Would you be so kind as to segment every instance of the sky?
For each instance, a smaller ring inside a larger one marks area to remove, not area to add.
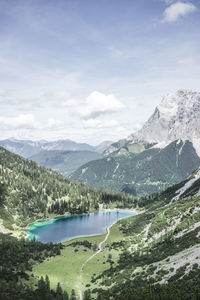
[[[94,145],[106,140],[114,141],[126,137],[140,128],[153,112],[155,108],[161,101],[164,95],[175,92],[180,89],[200,90],[200,0],[194,0],[188,1],[158,0],[0,0],[0,140],[12,137],[19,139],[47,140],[70,139],[79,142],[86,142]]]

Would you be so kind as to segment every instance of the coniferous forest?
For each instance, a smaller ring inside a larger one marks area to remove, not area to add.
[[[9,208],[6,211],[2,206],[0,213],[0,217],[7,220],[5,222],[5,227],[12,230],[12,225],[13,223],[20,227],[30,223],[36,219],[43,219],[53,214],[56,215],[62,215],[66,213],[75,214],[87,213],[98,209],[100,204],[103,203],[108,206],[112,204],[116,207],[133,207],[135,199],[131,196],[127,195],[124,193],[118,193],[103,191],[92,189],[83,184],[74,183],[65,178],[57,172],[38,166],[35,162],[25,159],[6,150],[0,147],[0,175],[2,186],[2,191],[4,195],[4,203]]]

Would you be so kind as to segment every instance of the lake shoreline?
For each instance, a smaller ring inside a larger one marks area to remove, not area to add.
[[[103,208],[103,206],[98,210],[93,211],[86,213],[80,214],[76,214],[72,215],[70,214],[58,215],[53,218],[49,218],[43,219],[45,218],[38,219],[31,223],[27,225],[24,229],[25,232],[32,229],[32,227],[38,226],[39,227],[45,225],[50,224],[56,221],[56,220],[68,217],[84,216],[87,215],[91,213],[97,213],[103,211],[103,212],[116,211],[123,211],[132,212],[137,215],[143,212],[143,211],[137,209],[121,208]]]
[[[108,212],[126,212],[133,213],[133,215],[131,215],[124,217],[123,217],[118,220],[122,220],[124,218],[130,217],[135,215],[136,214],[139,212],[133,209],[123,209],[113,208],[107,209],[101,208],[97,211],[91,212],[90,213],[71,215],[61,215],[51,219],[39,219],[34,222],[29,224],[24,230],[26,234],[26,239],[30,239],[29,240],[35,237],[37,241],[37,235],[33,234],[31,231],[40,227],[47,226],[45,225],[50,225],[54,223],[59,220],[63,219],[67,219],[79,217],[97,213],[101,212],[105,213],[104,212],[110,213]],[[67,240],[61,241],[59,242],[64,243],[80,238],[84,238],[98,236],[105,235],[109,226],[106,226],[105,228],[105,232],[103,233],[95,234],[85,234],[71,238],[70,238]],[[113,226],[117,221],[110,225]]]

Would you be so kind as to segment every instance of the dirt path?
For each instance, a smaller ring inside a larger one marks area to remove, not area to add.
[[[107,233],[103,241],[99,243],[98,247],[98,251],[97,251],[92,255],[81,265],[79,278],[78,283],[78,287],[77,285],[79,295],[79,299],[82,300],[83,300],[82,289],[81,291],[82,280],[82,276],[83,270],[87,263],[90,261],[97,255],[102,251],[102,246],[107,240],[110,234],[110,228],[116,223],[114,223],[108,227],[107,228]]]

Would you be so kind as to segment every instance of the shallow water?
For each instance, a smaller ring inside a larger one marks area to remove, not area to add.
[[[135,215],[133,212],[122,210],[118,211],[113,211],[105,212],[101,211],[84,215],[73,216],[56,219],[47,223],[41,223],[32,224],[31,228],[28,231],[30,240],[34,237],[39,241],[46,243],[52,242],[57,243],[67,241],[79,237],[91,236],[98,235],[106,233],[106,228],[114,223],[119,220],[127,217]]]

